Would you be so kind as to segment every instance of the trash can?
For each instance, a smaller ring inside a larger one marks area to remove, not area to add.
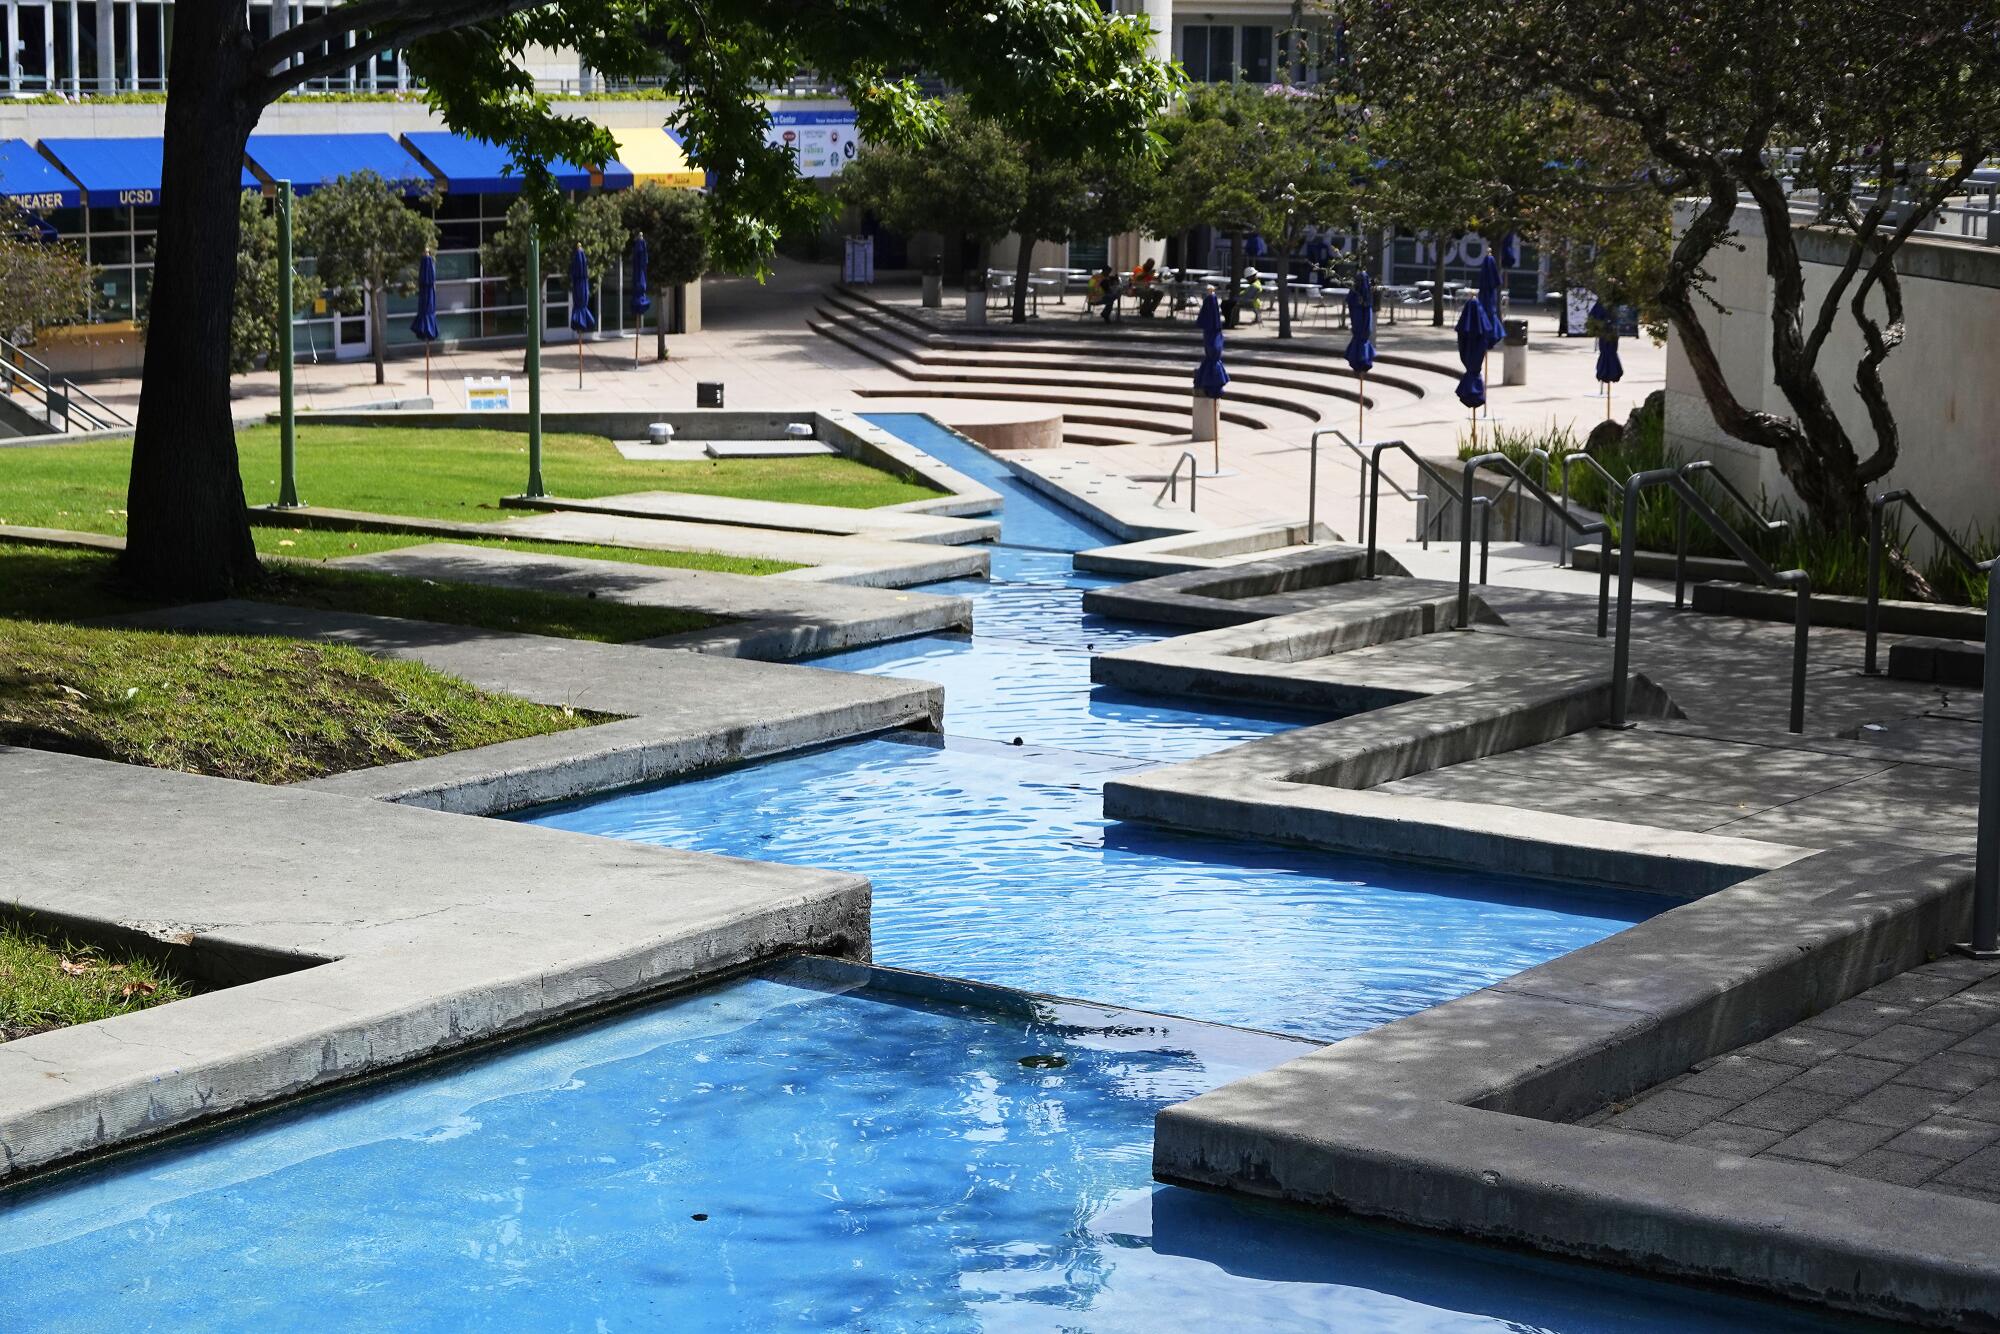
[[[724,407],[724,386],[722,382],[697,382],[697,407],[720,409]]]
[[[1503,319],[1504,337],[1503,341],[1502,382],[1506,386],[1524,385],[1527,381],[1528,320],[1522,318]]]

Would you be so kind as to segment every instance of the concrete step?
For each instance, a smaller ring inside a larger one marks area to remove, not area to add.
[[[998,541],[998,520],[960,518],[891,509],[864,509],[756,500],[665,491],[656,491],[592,498],[537,497],[517,496],[502,499],[503,508],[558,511],[781,530],[827,536],[860,537],[886,541],[957,545]]]

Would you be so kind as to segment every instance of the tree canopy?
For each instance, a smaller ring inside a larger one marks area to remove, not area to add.
[[[846,202],[874,212],[889,227],[903,233],[929,232],[972,239],[982,248],[977,263],[984,269],[984,249],[1015,229],[1027,192],[1027,163],[1018,140],[997,120],[972,114],[962,101],[946,104],[937,131],[924,143],[868,145],[840,174],[839,195]]]
[[[77,322],[88,313],[96,270],[87,263],[79,244],[45,240],[37,222],[8,200],[0,199],[0,336],[19,341],[31,341],[39,329]]]
[[[829,203],[782,146],[768,142],[764,88],[803,68],[815,69],[855,106],[862,135],[876,142],[922,140],[936,127],[939,111],[915,75],[919,70],[963,91],[969,105],[1035,142],[1065,151],[1124,150],[1145,140],[1145,123],[1177,85],[1172,67],[1148,58],[1152,33],[1143,17],[1108,14],[1093,0],[679,0],[347,0],[261,39],[251,33],[247,5],[189,2],[175,6],[152,309],[155,327],[172,332],[149,340],[128,500],[131,522],[121,569],[134,585],[157,596],[226,596],[261,576],[243,505],[227,380],[239,216],[234,205],[247,138],[266,107],[294,87],[364,66],[386,51],[403,50],[430,103],[453,129],[507,145],[523,175],[527,198],[546,212],[558,205],[549,159],[604,163],[615,151],[607,131],[561,111],[534,88],[533,50],[564,47],[608,77],[664,75],[673,98],[665,116],[714,183],[706,219],[719,268],[758,270],[788,224],[817,219]]]
[[[661,304],[678,300],[677,289],[698,281],[709,269],[710,253],[706,228],[706,197],[699,192],[647,183],[618,196],[621,223],[633,239],[644,235],[648,244],[647,274],[655,305],[655,323],[658,358],[667,358],[666,338],[670,321]]]
[[[406,204],[402,189],[367,169],[321,185],[297,204],[299,249],[314,256],[318,281],[330,303],[347,312],[368,309],[377,385],[385,382],[388,297],[413,293],[422,256],[437,245],[438,231],[430,217]]]
[[[1720,428],[1738,439],[1770,449],[1810,512],[1826,528],[1856,533],[1866,520],[1866,488],[1896,465],[1901,442],[1880,369],[1903,339],[1904,310],[1896,255],[2000,142],[2000,18],[1985,0],[1951,0],[1914,9],[1870,0],[1609,0],[1583,7],[1563,0],[1516,0],[1504,7],[1468,6],[1455,0],[1401,0],[1355,10],[1358,73],[1372,99],[1438,99],[1475,118],[1559,94],[1631,138],[1650,160],[1642,182],[1665,199],[1686,200],[1687,214],[1652,294],[1669,321]],[[1763,232],[1771,287],[1771,375],[1792,411],[1789,417],[1743,401],[1730,383],[1703,320],[1708,255],[1732,242],[1746,206]],[[1869,443],[1837,413],[1820,360],[1829,336],[1839,321],[1851,320],[1864,349],[1850,372],[1866,412]],[[1797,230],[1802,223],[1837,241],[1842,255],[1821,295],[1809,302]],[[1605,191],[1631,189],[1630,177],[1596,182]]]

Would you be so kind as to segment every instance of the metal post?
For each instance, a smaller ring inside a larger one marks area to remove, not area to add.
[[[294,241],[293,192],[290,181],[277,181],[278,275],[278,361],[280,404],[281,454],[279,508],[292,508],[301,505],[296,484],[296,423],[294,377]]]
[[[1682,610],[1685,605],[1686,567],[1688,533],[1686,507],[1676,497],[1675,524],[1675,580],[1676,584],[1675,599],[1675,610]]]
[[[1632,537],[1635,531],[1640,478],[1642,473],[1627,480],[1624,500],[1619,562],[1619,592],[1614,653],[1610,726],[1626,727],[1635,544]]]
[[[1377,535],[1379,507],[1379,493],[1381,481],[1380,456],[1378,452],[1367,464],[1368,496],[1367,520],[1364,526],[1366,531],[1366,555],[1365,577],[1372,580],[1377,577],[1376,568]]]
[[[526,283],[528,304],[526,369],[528,381],[529,421],[529,475],[525,495],[539,497],[547,494],[542,473],[543,431],[541,388],[541,350],[545,303],[541,273],[541,257],[538,228],[532,225],[529,232]]]
[[[1979,774],[1979,800],[1973,904],[1973,929],[1967,952],[1983,958],[2000,957],[2000,560],[1986,565],[1989,585],[1986,619],[1982,738]]]
[[[1599,638],[1607,637],[1608,627],[1609,587],[1611,564],[1610,535],[1607,527],[1600,537],[1599,573],[1600,577],[1599,604],[1596,634]]]
[[[1810,626],[1810,579],[1800,585],[1796,602],[1795,635],[1789,729],[1795,735],[1803,733],[1806,681],[1806,666]]]
[[[1482,508],[1481,517],[1479,582],[1482,587],[1488,583],[1490,544],[1490,530],[1492,521],[1493,505],[1488,501]]]
[[[1457,614],[1456,628],[1465,629],[1470,625],[1470,579],[1471,565],[1473,472],[1477,465],[1473,460],[1464,471],[1462,487],[1458,500],[1460,508],[1460,576],[1456,610]]]
[[[1305,544],[1310,545],[1315,542],[1316,518],[1317,463],[1319,443],[1319,434],[1315,431],[1310,440],[1308,495],[1308,510],[1305,540]]]
[[[1880,572],[1883,511],[1887,496],[1874,497],[1870,509],[1867,578],[1867,595],[1864,614],[1865,648],[1863,674],[1878,675],[1877,654],[1879,627]]]

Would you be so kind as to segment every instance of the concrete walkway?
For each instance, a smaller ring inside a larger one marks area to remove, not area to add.
[[[855,876],[711,857],[338,796],[0,747],[0,803],[8,812],[8,855],[0,861],[0,900],[13,910],[161,943],[196,977],[241,983],[164,1006],[0,1044],[0,1181],[85,1153],[373,1072],[619,999],[697,982],[733,967],[796,949],[866,958],[869,940],[869,885]]]
[[[1787,1030],[1700,1064],[1691,1072],[1582,1119],[1581,1124],[1763,1160],[1808,1164],[1923,1191],[2000,1204],[2000,977],[2000,961],[1950,957],[1909,971]]]
[[[666,568],[430,542],[418,547],[344,558],[334,562],[343,568],[437,581],[490,585],[639,605],[698,611],[722,619],[726,624],[642,642],[644,646],[779,661],[928,633],[972,630],[972,604],[968,598],[821,583],[808,585],[766,577]]]

